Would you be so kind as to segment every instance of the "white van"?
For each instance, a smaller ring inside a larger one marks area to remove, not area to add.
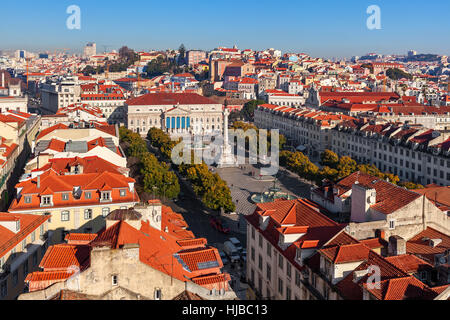
[[[231,241],[226,241],[224,244],[224,251],[228,256],[230,259],[230,260],[232,263],[237,262],[240,260],[240,256],[238,251]]]
[[[229,240],[236,248],[236,249],[239,253],[240,254],[243,250],[243,248],[240,242],[237,238],[233,237],[234,238],[229,238]]]

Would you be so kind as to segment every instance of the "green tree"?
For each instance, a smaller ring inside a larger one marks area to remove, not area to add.
[[[371,74],[375,73],[374,72],[374,68],[372,64],[368,63],[364,64],[362,64],[361,67],[364,68],[369,69]]]
[[[376,166],[372,164],[362,164],[357,166],[358,171],[378,177],[382,178],[383,176],[383,175],[379,169]]]
[[[424,189],[424,186],[422,185],[411,182],[400,182],[399,185],[400,186],[410,190],[420,189]]]
[[[414,79],[412,75],[401,70],[396,68],[391,68],[386,71],[386,74],[390,79],[395,80],[399,80],[403,78],[405,78],[410,80]]]
[[[186,177],[190,182],[196,195],[201,199],[203,204],[207,207],[214,210],[218,210],[222,208],[227,212],[235,211],[235,206],[232,201],[231,192],[227,185],[218,174],[212,174],[209,170],[208,166],[204,163],[198,164],[194,164],[194,152],[191,152],[191,162],[188,164],[184,163],[175,167],[179,173]],[[160,152],[167,157],[171,154],[173,148],[179,141],[172,141],[168,134],[159,129],[152,128],[148,133],[147,137],[153,146],[159,148]],[[152,186],[155,182],[149,179],[149,186]]]
[[[186,49],[184,45],[185,44],[181,44],[178,51],[179,51],[179,64],[183,65],[185,63],[185,59]]]
[[[149,193],[155,194],[157,196],[164,196],[167,198],[176,198],[180,191],[180,187],[177,176],[172,172],[167,164],[159,162],[156,157],[148,152],[146,143],[139,134],[133,132],[122,126],[119,130],[119,134],[121,142],[126,144],[125,149],[126,155],[139,158],[140,173],[143,191]]]
[[[257,107],[257,106],[261,105],[265,103],[265,101],[261,100],[254,100],[247,102],[243,107],[241,111],[242,116],[248,121],[254,121],[254,113]]]
[[[339,162],[339,156],[335,153],[333,151],[326,149],[321,155],[321,165],[336,169]]]
[[[383,179],[388,181],[393,184],[397,185],[398,184],[400,180],[398,176],[391,173],[384,173]]]
[[[89,65],[85,67],[82,72],[85,75],[83,76],[88,76],[92,75],[96,73],[96,69],[93,66]]]
[[[318,177],[319,178],[315,181],[319,184],[321,184],[322,180],[325,179],[332,181],[336,181],[338,177],[339,172],[335,169],[326,166],[319,172]]]
[[[351,158],[347,156],[342,156],[344,157],[341,157],[337,166],[337,169],[339,173],[338,176],[339,179],[347,176],[357,171],[357,165],[356,161]]]
[[[209,208],[215,210],[219,210],[222,208],[227,212],[231,212],[235,211],[236,207],[232,200],[231,193],[228,187],[225,182],[221,179],[214,178],[215,182],[211,187],[207,189],[202,198],[204,204]]]

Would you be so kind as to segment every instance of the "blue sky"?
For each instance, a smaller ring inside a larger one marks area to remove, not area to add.
[[[219,1],[213,0],[170,0],[166,1],[142,0],[117,1],[95,0],[23,0],[19,1],[2,1],[3,16],[0,20],[0,49],[24,49],[36,51],[51,50],[58,48],[70,48],[75,52],[80,51],[83,45],[90,41],[97,42],[98,51],[104,51],[103,45],[111,45],[113,49],[125,45],[138,50],[176,48],[183,42],[188,49],[211,49],[221,45],[255,49],[278,48],[285,52],[305,52],[314,56],[327,57],[349,57],[353,55],[362,55],[369,52],[402,54],[411,49],[426,53],[450,54],[450,1],[446,0],[340,0],[290,1],[238,0]],[[381,10],[381,30],[369,30],[366,26],[367,15],[366,10],[369,5],[378,5]],[[74,4],[81,8],[81,30],[70,30],[66,28],[66,21],[69,16],[66,12],[67,7]]]

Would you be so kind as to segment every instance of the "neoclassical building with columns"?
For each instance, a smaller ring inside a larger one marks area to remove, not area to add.
[[[150,128],[155,127],[163,130],[172,135],[183,135],[187,134],[194,135],[210,134],[217,131],[221,132],[223,129],[224,116],[223,115],[223,106],[203,96],[193,93],[151,93],[139,97],[128,100],[125,104],[128,112],[128,128],[133,131],[145,136]]]

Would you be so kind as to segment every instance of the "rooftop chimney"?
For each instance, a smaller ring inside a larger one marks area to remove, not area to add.
[[[442,241],[442,239],[431,239],[430,242],[430,246],[434,248],[439,245]]]
[[[389,242],[388,251],[390,256],[394,256],[406,254],[406,240],[401,237],[397,235],[396,235],[389,237]]]
[[[37,176],[37,189],[40,189],[40,176],[41,175]]]
[[[356,283],[363,277],[368,274],[368,269],[362,269],[364,270],[360,270],[354,271],[353,276],[353,282]]]

